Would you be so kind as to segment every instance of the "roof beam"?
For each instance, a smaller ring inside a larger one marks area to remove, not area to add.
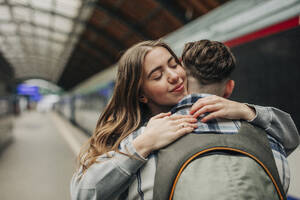
[[[188,0],[193,7],[197,9],[196,10],[201,12],[201,14],[204,14],[208,12],[209,10],[201,1],[195,0]]]
[[[102,58],[105,58],[110,60],[111,61],[115,61],[115,60],[111,54],[109,53],[104,49],[100,49],[99,46],[95,45],[96,44],[87,39],[83,38],[81,38],[80,42],[82,42],[90,48],[94,50],[99,54],[100,54]]]
[[[211,8],[215,8],[219,6],[220,3],[218,1],[214,0],[205,0],[205,3],[211,7]]]
[[[78,49],[72,53],[71,59],[68,62],[67,66],[63,72],[59,80],[58,81],[58,85],[59,85],[68,90],[75,86],[80,82],[87,79],[88,78],[92,75],[104,69],[109,66],[104,64],[101,59],[99,61],[99,58],[92,55],[84,49]],[[88,64],[82,65],[82,62],[86,63],[89,61],[85,58],[94,58],[99,64],[100,65],[90,66]],[[100,66],[104,68],[97,67]]]
[[[98,57],[93,54],[90,53],[87,49],[81,48],[79,49],[77,49],[75,53],[74,51],[74,55],[77,54],[76,59],[78,59],[78,56],[79,58],[79,59],[83,59],[90,58],[87,60],[93,60],[93,62],[97,63],[98,68],[97,66],[98,71],[100,71],[103,69],[103,65],[105,69],[107,66],[103,63],[108,62],[109,62],[106,58],[105,60]],[[99,67],[100,65],[101,67],[101,68]],[[81,55],[79,56],[77,55]],[[74,59],[73,60],[74,62]]]
[[[114,38],[109,34],[107,33],[103,30],[102,30],[96,26],[90,23],[87,23],[86,26],[86,28],[92,31],[98,35],[100,35],[111,44],[111,46],[119,51],[125,49],[126,47],[120,42]]]
[[[98,2],[89,2],[88,4],[89,6],[93,6],[94,8],[99,10],[102,12],[103,12],[110,17],[115,19],[127,26],[130,30],[139,36],[144,40],[151,39],[153,39],[153,36],[149,35],[150,34],[146,32],[142,26],[136,23],[133,23],[129,21],[131,20],[127,20],[126,21],[127,17],[121,14],[115,9],[109,7],[105,5],[100,4],[100,1],[96,1]]]
[[[189,22],[189,21],[185,16],[184,12],[179,9],[178,8],[174,6],[174,0],[156,0],[160,5],[162,7],[166,10],[172,15],[178,19],[181,23],[185,24]]]

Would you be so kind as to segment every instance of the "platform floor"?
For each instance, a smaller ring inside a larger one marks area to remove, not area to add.
[[[11,145],[7,147],[4,151],[0,152],[0,199],[3,200],[54,200],[65,200],[70,199],[69,188],[70,179],[75,169],[75,159],[80,147],[87,139],[86,135],[81,132],[80,130],[73,126],[65,119],[53,112],[47,113],[40,113],[32,111],[24,113],[15,119],[14,139]],[[290,165],[292,178],[289,193],[292,197],[300,198],[300,147],[288,158]]]
[[[7,147],[0,155],[0,199],[3,200],[54,200],[65,200],[70,199],[69,188],[70,180],[75,168],[75,155],[59,129],[56,123],[58,116],[55,117],[56,114],[50,113],[26,112],[15,119],[14,138],[12,144]],[[62,119],[60,123],[64,123]]]

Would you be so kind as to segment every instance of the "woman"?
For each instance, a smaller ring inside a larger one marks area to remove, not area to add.
[[[179,64],[179,60],[170,48],[164,43],[157,41],[146,41],[135,45],[126,51],[119,61],[119,67],[113,96],[100,117],[97,124],[96,130],[79,156],[80,168],[74,176],[72,180],[71,187],[72,199],[126,199],[127,195],[126,190],[130,184],[135,174],[147,161],[147,157],[150,153],[163,147],[171,143],[182,136],[191,132],[197,127],[194,117],[181,115],[171,116],[168,112],[172,106],[179,102],[187,93],[187,81],[185,70]],[[228,118],[251,120],[255,115],[251,109],[243,104],[232,102],[228,104],[224,104],[224,109],[226,106],[234,109],[229,113],[223,113]],[[123,149],[119,149],[121,141],[122,141],[149,120],[149,121],[144,129],[142,134],[137,133],[132,142],[125,143]]]

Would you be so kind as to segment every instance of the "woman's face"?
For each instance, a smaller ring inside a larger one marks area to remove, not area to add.
[[[187,82],[186,73],[183,67],[177,63],[174,57],[170,54],[168,50],[162,47],[155,47],[146,55],[143,67],[144,67],[143,81],[142,86],[142,96],[140,100],[148,105],[153,115],[156,114],[169,111],[170,107],[171,107],[178,103],[187,93]]]

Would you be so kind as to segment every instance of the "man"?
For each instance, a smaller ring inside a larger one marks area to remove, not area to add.
[[[230,96],[234,88],[234,82],[230,76],[235,67],[235,58],[227,47],[221,43],[204,40],[186,44],[182,56],[182,60],[183,64],[187,69],[189,76],[188,80],[190,93],[205,93],[212,94],[227,98]],[[258,182],[264,181],[267,179],[259,180],[253,178],[251,183],[248,184],[242,183],[240,177],[244,174],[251,175],[251,171],[242,171],[250,167],[255,168],[260,167],[252,160],[240,155],[236,156],[226,155],[222,153],[212,156],[206,156],[205,161],[201,161],[202,165],[197,167],[198,174],[194,174],[194,178],[186,180],[182,179],[178,182],[176,188],[186,185],[195,186],[198,188],[192,187],[184,193],[178,194],[175,189],[174,199],[190,199],[187,195],[193,193],[194,190],[200,191],[199,195],[204,199],[220,199],[221,194],[226,199],[230,199],[238,195],[234,192],[227,191],[232,190],[242,192],[246,188],[252,186]],[[215,132],[221,134],[234,134],[238,133],[240,126],[240,121],[222,120],[220,119],[214,120],[209,119],[221,116],[222,104],[227,102],[223,99],[213,96],[203,99],[206,105],[202,108],[201,102],[189,109],[198,99],[208,95],[198,94],[193,94],[186,97],[177,104],[171,111],[175,114],[189,114],[190,111],[196,118],[203,113],[220,110],[220,112],[214,112],[214,116],[210,114],[200,118],[195,133]],[[289,115],[283,112],[273,108],[265,108],[257,106],[253,106],[257,115],[251,123],[254,124],[260,124],[264,130],[266,130],[282,142],[286,149],[288,154],[295,149],[299,142],[297,131]],[[153,187],[153,176],[155,172],[157,159],[155,154],[151,154],[148,158],[146,165],[136,174],[136,178],[133,182],[129,189],[129,199],[151,199]],[[269,140],[272,145],[273,154],[276,160],[283,187],[286,192],[289,182],[289,172],[284,149],[281,144],[274,139],[270,137]],[[272,197],[276,196],[274,189],[271,187],[264,190],[270,192]],[[235,174],[225,176],[226,172],[222,169],[227,169],[227,172],[235,172]],[[284,125],[288,123],[293,125],[288,131]],[[217,107],[211,106],[216,100],[220,102]],[[203,176],[206,174],[211,174],[216,175],[217,171],[220,176]],[[271,115],[276,117],[272,119],[267,119]],[[286,120],[287,123],[280,124],[282,120]],[[212,178],[210,183],[208,183],[208,178]],[[264,198],[264,194],[257,194]],[[168,164],[163,167],[168,169]],[[264,173],[261,169],[258,173]],[[196,113],[193,112],[201,107]],[[226,184],[229,188],[223,187]],[[283,132],[288,134],[283,136]],[[229,195],[224,196],[224,192]],[[232,182],[233,186],[228,184]],[[208,121],[210,123],[202,123]],[[284,166],[282,170],[280,166]],[[217,196],[212,195],[213,192]],[[215,191],[218,187],[218,192]],[[244,187],[237,187],[240,185]],[[215,184],[217,180],[218,184]]]
[[[173,199],[191,199],[197,196],[206,199],[247,199],[251,198],[256,199],[278,199],[278,196],[269,177],[265,173],[263,168],[256,163],[253,159],[240,153],[224,151],[212,151],[209,155],[203,156],[189,164],[184,170],[177,184],[174,193]],[[189,112],[196,117],[200,116],[201,122],[208,122],[208,129],[216,129],[216,133],[228,134],[228,130],[232,130],[232,134],[236,134],[240,132],[234,128],[240,129],[240,121],[234,121],[230,122],[216,118],[222,115],[221,111],[222,105],[227,101],[220,101],[219,97],[229,98],[234,88],[235,83],[230,77],[236,65],[235,59],[229,48],[217,41],[201,40],[202,41],[193,42],[186,44],[182,56],[182,63],[187,69],[189,76],[188,80],[190,93],[197,93],[189,97],[184,99],[175,107],[176,113],[185,114],[189,109],[179,107],[185,107],[189,104],[195,103],[198,98],[204,97],[198,93],[205,93],[217,95],[217,96],[212,96],[194,104]],[[284,149],[280,143],[274,138],[268,135],[268,138],[277,167],[278,172],[284,192],[286,194],[289,184],[289,170]],[[296,132],[296,144],[291,144],[286,143],[286,149],[290,154],[289,147],[292,145],[291,149],[298,145],[299,139]],[[205,133],[207,129],[203,128],[198,132]],[[256,107],[256,112],[260,112],[261,107]],[[208,112],[212,112],[215,114],[201,115]],[[273,108],[273,112],[279,113],[279,110]],[[268,154],[270,158],[265,158],[271,160],[272,154]],[[269,127],[263,127],[266,131]],[[211,120],[213,117],[218,119]]]

